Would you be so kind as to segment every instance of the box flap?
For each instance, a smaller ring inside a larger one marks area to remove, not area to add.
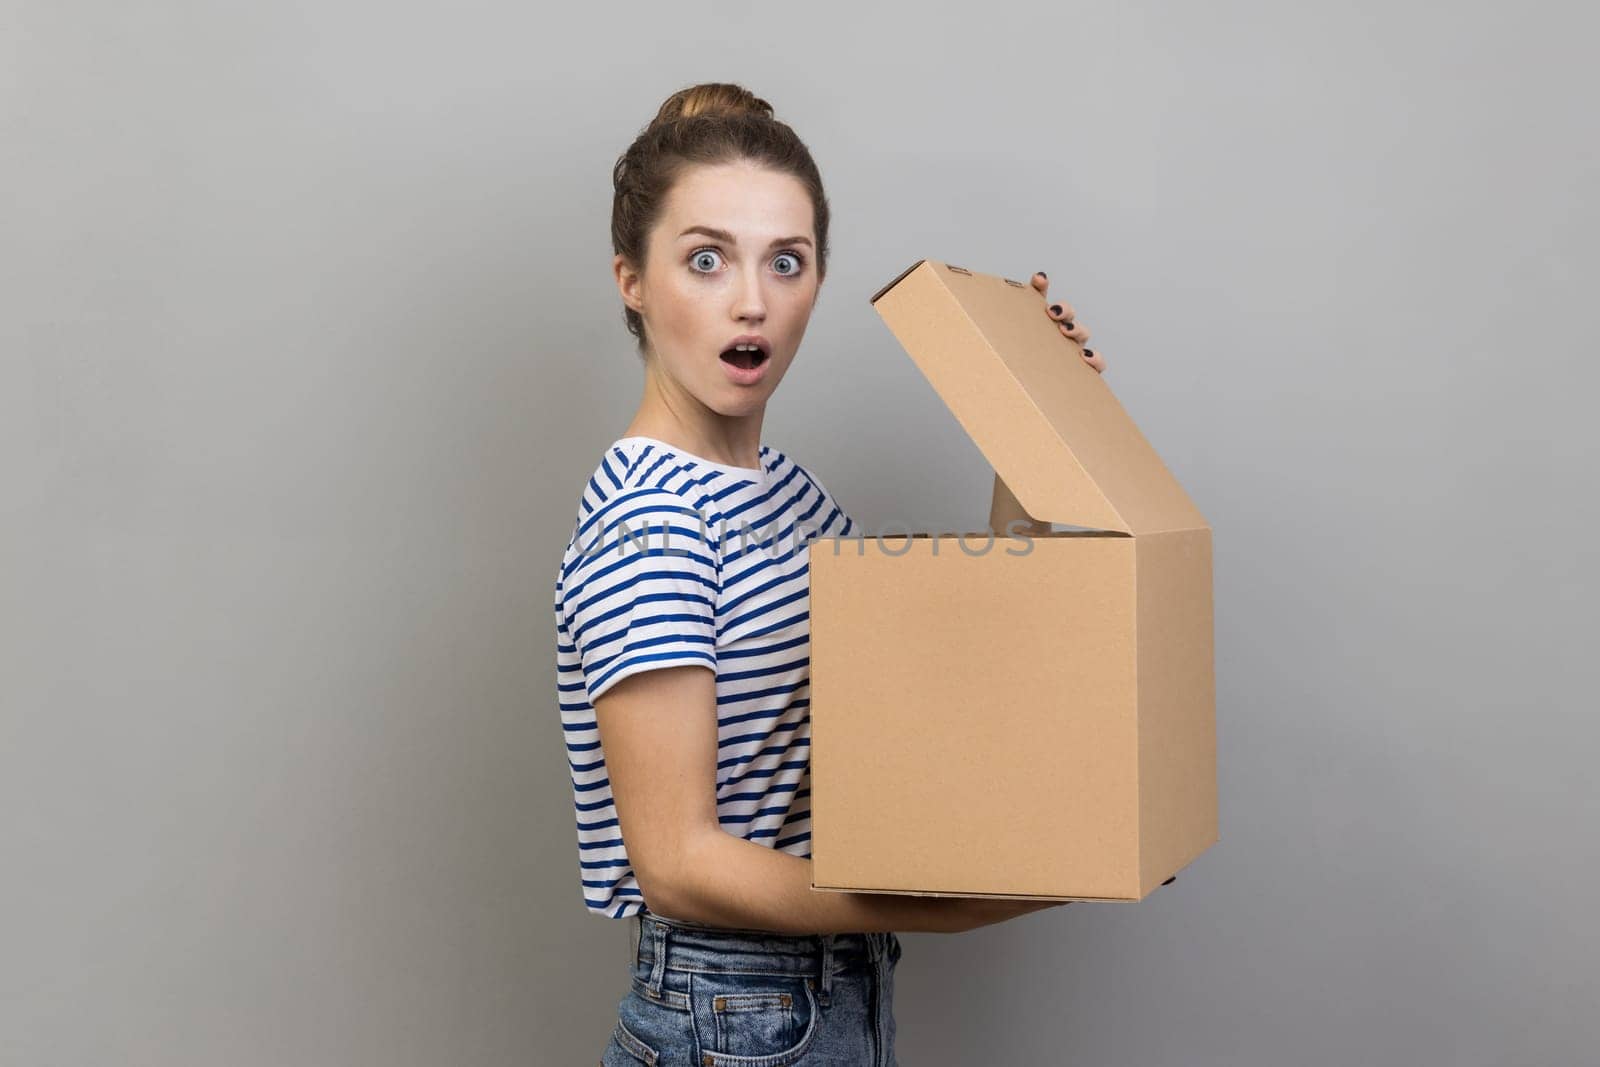
[[[1081,359],[1081,346],[1062,335],[1045,309],[1044,296],[1032,285],[931,260],[919,260],[872,297],[872,304],[972,440],[1032,517],[1047,521],[1138,534],[1207,527],[1205,520],[1099,374]]]

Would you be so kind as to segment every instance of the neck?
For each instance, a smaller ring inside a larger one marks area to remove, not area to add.
[[[747,415],[730,416],[717,413],[681,391],[669,392],[658,379],[652,366],[647,368],[644,394],[639,407],[622,436],[645,436],[655,438],[689,453],[716,462],[744,468],[758,468],[764,406]]]

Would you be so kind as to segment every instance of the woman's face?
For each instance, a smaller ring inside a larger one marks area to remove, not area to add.
[[[617,258],[616,267],[624,299],[642,314],[657,373],[670,393],[684,393],[721,416],[741,416],[758,412],[781,380],[801,342],[818,293],[811,199],[798,179],[748,162],[689,167],[678,179],[649,238],[646,268],[641,278]],[[766,354],[722,356],[744,334],[759,337]]]

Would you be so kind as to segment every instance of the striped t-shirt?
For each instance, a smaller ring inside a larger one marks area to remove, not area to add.
[[[627,436],[610,445],[587,484],[555,584],[557,692],[575,802],[582,896],[589,912],[618,919],[641,912],[643,899],[622,838],[592,703],[618,681],[641,671],[686,664],[707,666],[715,672],[718,749],[715,781],[717,814],[724,831],[790,854],[810,857],[809,542],[817,537],[852,536],[855,527],[817,478],[780,452],[762,445],[759,469],[713,463],[646,436]]]

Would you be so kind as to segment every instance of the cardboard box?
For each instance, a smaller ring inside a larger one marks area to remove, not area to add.
[[[1217,840],[1211,531],[1208,524],[1097,373],[1047,315],[1042,294],[1025,283],[922,259],[877,293],[873,305],[997,473],[991,531],[817,539],[810,544],[813,888],[923,895],[1125,901],[1141,900]],[[1004,530],[1007,515],[1036,520],[1022,523]]]

